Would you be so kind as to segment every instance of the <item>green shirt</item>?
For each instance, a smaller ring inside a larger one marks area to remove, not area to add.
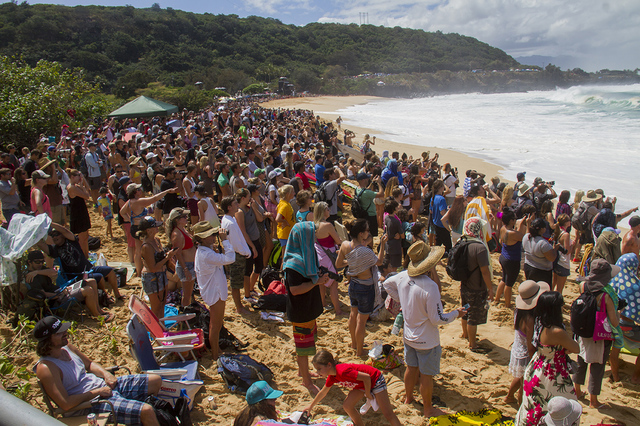
[[[376,216],[376,207],[373,201],[376,197],[377,193],[371,190],[367,189],[362,190],[361,188],[356,190],[356,194],[359,198],[362,208],[366,209],[369,216]]]
[[[220,174],[217,180],[218,184],[221,188],[227,185],[229,185],[229,178],[224,173],[220,173]]]

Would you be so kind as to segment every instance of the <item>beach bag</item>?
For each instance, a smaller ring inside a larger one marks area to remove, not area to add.
[[[98,250],[101,246],[101,242],[100,238],[96,237],[93,237],[89,236],[88,239],[88,246],[89,250],[94,251]]]
[[[364,191],[364,189],[362,189],[358,195],[356,192],[356,196],[353,199],[351,205],[351,209],[352,215],[356,218],[360,218],[364,219],[368,218],[368,214],[367,210],[363,207],[360,201],[360,197]]]
[[[404,365],[402,358],[397,354],[394,347],[389,344],[382,344],[377,341],[374,347],[369,352],[369,359],[364,363],[380,370],[390,370]]]
[[[583,232],[587,232],[589,229],[589,224],[588,211],[589,207],[585,202],[580,202],[579,207],[573,215],[571,219],[571,224],[573,228],[579,231]]]
[[[449,252],[447,260],[446,272],[453,280],[460,281],[466,281],[474,270],[470,271],[468,265],[468,247],[470,244],[479,243],[476,241],[470,241],[464,236],[462,236]]]
[[[222,354],[217,361],[217,370],[229,390],[234,393],[245,394],[248,389],[254,382],[263,380],[271,383],[273,376],[273,372],[265,365],[254,360],[247,355],[234,355]]]
[[[272,268],[276,270],[280,270],[282,262],[283,254],[283,250],[280,244],[279,240],[274,240],[274,246],[268,260],[268,265]]]
[[[606,307],[605,295],[603,295],[600,305],[600,310],[596,311],[593,338],[594,341],[605,340],[614,340],[612,330],[608,319]]]
[[[586,338],[592,338],[594,335],[594,331],[596,319],[596,314],[598,310],[597,296],[603,292],[592,293],[587,290],[585,285],[585,291],[572,303],[570,311],[570,323],[572,331],[575,335]]]
[[[193,424],[191,420],[189,408],[189,402],[187,397],[183,396],[177,399],[174,407],[170,403],[153,395],[149,395],[144,402],[152,406],[154,410],[159,423],[162,426],[190,426]]]
[[[280,281],[282,277],[280,271],[275,269],[270,266],[266,266],[261,272],[258,285],[260,289],[263,293],[267,291],[273,281]]]
[[[255,303],[252,303],[252,307],[257,310],[268,310],[282,312],[286,312],[286,295],[271,293],[273,294],[265,294],[261,295]]]

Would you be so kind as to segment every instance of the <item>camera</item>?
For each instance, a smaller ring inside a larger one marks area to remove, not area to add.
[[[333,272],[328,270],[328,268],[323,266],[318,267],[320,275],[328,274],[329,278],[330,278],[335,280],[339,282],[342,281],[343,277],[342,275]]]
[[[550,182],[546,182],[546,185],[550,186],[550,187],[555,185],[555,181],[548,181]]]

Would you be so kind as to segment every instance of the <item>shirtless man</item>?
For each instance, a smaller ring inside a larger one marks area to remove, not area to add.
[[[622,242],[622,254],[631,253],[635,253],[638,257],[640,248],[640,240],[638,236],[640,232],[640,216],[634,216],[629,219],[629,224],[631,228],[625,235]]]

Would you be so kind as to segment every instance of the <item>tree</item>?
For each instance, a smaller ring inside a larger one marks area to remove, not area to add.
[[[248,95],[264,93],[265,89],[264,90],[264,85],[260,83],[255,83],[246,87],[242,90],[243,94]]]
[[[72,127],[82,125],[85,120],[101,116],[108,112],[111,106],[100,92],[98,86],[85,81],[83,71],[79,69],[66,70],[58,63],[40,60],[34,68],[8,57],[2,56],[0,60],[0,132],[4,137],[6,142],[12,142],[29,146],[35,146],[40,134],[51,135],[58,135],[63,124],[67,123]],[[73,117],[66,111],[75,110]]]

